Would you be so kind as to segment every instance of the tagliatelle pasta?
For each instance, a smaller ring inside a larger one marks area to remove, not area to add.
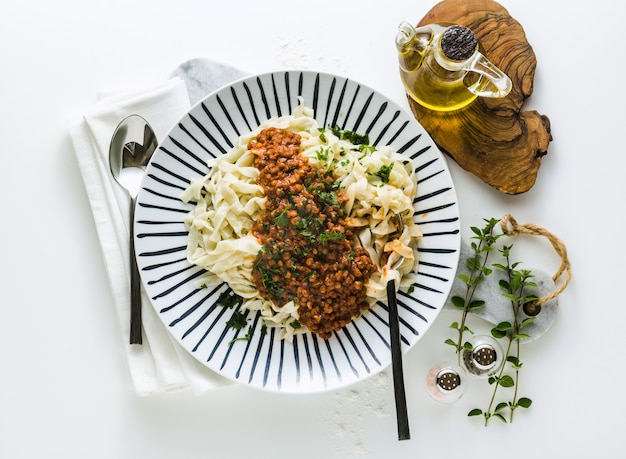
[[[209,174],[193,182],[181,197],[186,202],[196,202],[195,207],[187,216],[185,222],[189,230],[187,257],[190,262],[208,270],[199,283],[209,285],[226,281],[232,290],[243,298],[245,309],[260,311],[265,325],[279,328],[279,337],[289,339],[307,329],[300,324],[297,300],[284,301],[281,305],[262,295],[254,280],[254,269],[264,246],[252,230],[266,210],[267,198],[259,180],[260,171],[255,165],[255,152],[250,147],[264,130],[276,127],[299,135],[300,155],[326,175],[330,174],[341,197],[341,209],[346,214],[345,223],[356,236],[351,243],[364,248],[378,269],[370,275],[365,284],[366,301],[371,307],[378,300],[386,297],[386,283],[393,278],[400,289],[413,284],[417,259],[417,241],[421,236],[420,228],[413,222],[413,201],[418,190],[411,160],[387,147],[373,148],[359,138],[343,135],[345,131],[330,127],[320,129],[310,108],[300,104],[291,115],[270,119],[251,132],[240,137],[230,152],[208,163]]]

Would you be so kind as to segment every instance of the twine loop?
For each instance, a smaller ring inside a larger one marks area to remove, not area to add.
[[[552,245],[554,249],[561,259],[561,263],[559,268],[552,278],[556,285],[558,279],[565,275],[561,284],[557,287],[555,291],[548,295],[540,298],[533,303],[528,305],[524,308],[528,315],[535,315],[539,313],[541,305],[557,297],[560,293],[564,291],[572,277],[572,269],[569,261],[565,244],[553,234],[543,228],[531,223],[520,225],[509,213],[501,219],[501,227],[504,234],[511,236],[515,236],[520,234],[546,237]]]

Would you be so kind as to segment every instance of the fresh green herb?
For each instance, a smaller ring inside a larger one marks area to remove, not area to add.
[[[227,322],[227,326],[232,329],[239,330],[245,327],[247,323],[247,312],[236,311]]]
[[[530,337],[522,329],[534,321],[535,317],[528,317],[520,321],[520,313],[526,304],[537,301],[537,296],[526,294],[526,287],[536,287],[536,283],[531,280],[533,276],[530,270],[517,269],[519,263],[511,263],[510,256],[511,246],[504,246],[500,251],[506,260],[506,264],[494,264],[495,267],[505,272],[505,278],[499,281],[500,288],[504,291],[503,296],[510,300],[514,319],[513,323],[505,322],[500,323],[493,328],[491,332],[492,336],[497,339],[507,338],[508,342],[505,353],[505,363],[500,370],[497,375],[491,376],[488,380],[494,387],[487,410],[474,409],[469,412],[468,416],[484,416],[486,426],[492,417],[507,423],[507,418],[503,415],[504,410],[509,410],[508,423],[513,421],[515,411],[519,408],[529,408],[533,402],[529,397],[518,397],[520,370],[523,365],[520,359],[520,340]],[[501,402],[494,406],[497,393],[500,387],[507,388],[514,388],[511,401]],[[513,376],[504,373],[508,366],[514,371]]]
[[[295,320],[289,324],[292,328],[296,329],[300,329],[302,326],[299,321]]]
[[[318,130],[320,133],[319,138],[321,142],[326,143],[327,141],[327,139],[325,135],[325,129],[323,128],[318,128]]]
[[[328,191],[328,192],[320,190],[317,195],[323,203],[327,205],[328,206],[332,206],[339,207],[339,203],[337,193],[334,191]]]
[[[292,273],[298,273],[298,263],[297,259],[293,259],[295,260],[292,260],[290,268],[289,268]]]
[[[474,234],[471,246],[473,252],[473,256],[467,258],[466,264],[469,274],[463,273],[458,273],[457,278],[463,282],[466,288],[464,297],[454,296],[451,299],[452,304],[456,307],[462,310],[461,323],[453,322],[449,327],[457,331],[457,340],[448,339],[444,342],[454,347],[457,355],[457,363],[460,364],[462,351],[466,349],[472,350],[471,344],[463,340],[465,332],[473,334],[473,331],[466,325],[468,312],[480,309],[485,305],[484,301],[474,299],[474,294],[479,283],[487,276],[491,274],[493,270],[487,266],[487,262],[489,255],[493,250],[493,246],[502,235],[494,235],[494,229],[499,220],[491,218],[490,220],[484,219],[486,224],[482,229],[475,227],[470,227]]]
[[[246,333],[243,337],[238,337],[228,342],[229,346],[230,345],[237,341],[248,341],[252,338],[254,330],[253,330],[251,325],[250,325]]]
[[[230,292],[232,291],[225,291],[219,296],[216,302],[216,305],[227,308],[231,308],[236,305],[243,303],[243,298],[236,294]]]
[[[305,237],[308,238],[310,243],[315,243],[317,239],[317,234],[309,230],[308,230],[305,229],[300,231],[300,234]]]
[[[334,232],[332,233],[323,233],[319,235],[318,240],[322,244],[328,241],[333,240],[340,240],[345,239],[345,234],[340,232]]]
[[[330,147],[321,147],[315,152],[316,158],[320,161],[328,161],[331,155],[331,151]]]
[[[259,258],[259,261],[254,265],[253,270],[258,271],[261,278],[262,285],[268,292],[271,295],[275,298],[279,298],[284,292],[284,289],[276,279],[275,281],[275,277],[282,278],[282,274],[280,270],[274,269],[268,269],[264,267],[265,263],[264,263],[262,258]]]
[[[286,208],[281,212],[279,213],[274,215],[274,221],[277,227],[285,227],[289,224],[288,209]]]
[[[369,145],[369,138],[367,134],[363,135],[357,133],[353,131],[347,130],[343,130],[336,125],[330,128],[331,132],[340,139],[348,141],[355,145]]]
[[[374,174],[379,177],[383,183],[388,183],[390,179],[390,175],[394,165],[394,163],[392,163],[388,165],[384,165]]]
[[[317,239],[318,235],[323,232],[323,222],[320,218],[314,217],[316,218],[303,216],[295,221],[293,227],[303,236],[309,239],[310,242],[314,243]]]

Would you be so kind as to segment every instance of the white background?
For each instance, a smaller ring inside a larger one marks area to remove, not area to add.
[[[304,396],[283,396],[234,386],[198,396],[186,391],[139,398],[132,392],[93,221],[67,128],[68,115],[92,104],[98,89],[139,80],[164,80],[176,66],[191,58],[208,57],[253,73],[294,67],[340,73],[377,89],[408,109],[398,76],[393,39],[400,20],[416,23],[435,4],[405,0],[286,2],[276,0],[212,2],[152,1],[5,0],[0,8],[0,137],[1,141],[0,194],[3,216],[0,228],[0,458],[242,458],[246,457],[359,458],[431,458],[437,455],[472,458],[500,454],[510,457],[620,457],[626,408],[624,268],[625,187],[623,26],[626,4],[613,0],[556,2],[533,0],[501,2],[525,29],[538,61],[534,94],[526,105],[550,117],[554,139],[541,167],[536,185],[524,195],[510,196],[497,192],[449,161],[459,198],[465,241],[470,240],[469,226],[511,212],[520,223],[533,222],[558,235],[567,245],[575,276],[561,297],[558,321],[546,336],[524,348],[523,389],[535,404],[509,425],[494,422],[485,428],[479,420],[464,416],[470,408],[485,405],[489,390],[474,388],[452,406],[437,405],[426,396],[423,380],[429,367],[448,351],[442,341],[451,335],[446,326],[457,317],[444,311],[424,338],[404,357],[412,440],[397,442],[390,374],[384,373],[342,391]],[[528,267],[554,272],[560,262],[544,240],[516,242],[516,256]]]

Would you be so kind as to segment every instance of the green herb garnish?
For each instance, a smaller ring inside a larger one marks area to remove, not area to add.
[[[246,333],[243,337],[238,337],[228,342],[229,346],[230,345],[237,341],[249,341],[252,337],[254,332],[251,325],[250,325]]]
[[[348,130],[344,130],[335,125],[330,128],[331,132],[340,139],[348,141],[355,145],[369,145],[369,138],[367,134],[363,135],[357,133],[353,131]]]
[[[229,291],[225,291],[217,298],[216,305],[227,308],[231,308],[234,306],[242,303],[243,299],[242,297]]]
[[[505,353],[505,363],[497,374],[489,377],[488,382],[495,386],[487,410],[474,409],[469,412],[467,416],[484,416],[486,426],[490,418],[494,417],[506,423],[507,419],[503,413],[505,409],[509,411],[508,422],[513,422],[514,414],[518,408],[529,408],[533,402],[530,398],[518,396],[520,370],[523,364],[520,359],[520,340],[531,337],[522,329],[534,321],[535,317],[528,317],[520,321],[518,317],[525,304],[536,301],[538,298],[534,295],[529,295],[524,291],[528,287],[537,287],[536,283],[531,280],[533,276],[530,270],[523,270],[517,269],[518,263],[511,263],[510,256],[511,246],[504,246],[500,251],[506,260],[506,264],[494,264],[495,267],[506,273],[505,279],[500,280],[499,284],[504,296],[510,300],[514,319],[513,323],[502,322],[495,326],[491,331],[492,336],[497,339],[507,338],[508,342]],[[514,389],[511,400],[505,402],[501,402],[494,406],[496,395],[500,387]],[[514,372],[513,376],[505,374],[508,364]]]
[[[469,274],[463,273],[458,273],[457,278],[465,284],[465,297],[454,296],[450,299],[454,306],[462,310],[461,323],[453,322],[449,327],[457,331],[457,340],[448,339],[444,342],[454,347],[457,355],[457,363],[460,364],[462,350],[467,349],[471,350],[471,344],[463,340],[465,331],[472,334],[474,333],[466,324],[467,316],[470,311],[474,311],[483,307],[485,302],[481,300],[475,300],[474,295],[478,284],[483,281],[485,277],[491,274],[493,270],[487,266],[487,262],[489,255],[493,250],[493,246],[501,235],[494,235],[494,228],[499,220],[493,219],[485,220],[486,224],[484,228],[480,229],[476,227],[472,227],[473,237],[476,241],[472,241],[471,246],[474,254],[466,260],[466,264]]]
[[[522,329],[534,321],[534,316],[520,320],[520,312],[527,303],[536,301],[537,297],[526,292],[527,287],[537,287],[532,280],[533,274],[528,270],[518,269],[519,263],[512,263],[510,259],[511,246],[504,245],[499,251],[505,260],[505,264],[497,263],[490,265],[505,273],[504,279],[499,281],[503,296],[510,300],[514,319],[513,323],[501,322],[491,329],[491,334],[495,339],[508,339],[503,364],[497,374],[490,375],[487,382],[494,387],[486,410],[475,408],[469,411],[468,416],[483,416],[485,427],[491,418],[496,418],[506,423],[513,421],[514,413],[518,408],[529,408],[533,401],[527,397],[519,397],[519,378],[522,365],[520,358],[520,340],[530,337]],[[457,332],[457,341],[449,339],[444,341],[455,348],[459,365],[462,351],[472,351],[472,344],[463,340],[464,333],[474,333],[466,324],[468,312],[477,310],[485,306],[485,302],[474,298],[477,285],[494,271],[486,263],[497,241],[503,234],[495,234],[494,229],[499,220],[493,219],[485,220],[486,224],[484,228],[471,227],[474,234],[471,246],[474,255],[467,259],[466,264],[469,273],[461,273],[456,276],[466,285],[465,297],[455,296],[451,298],[453,305],[462,310],[461,323],[454,322],[449,326]],[[511,400],[495,403],[499,389],[513,389]],[[507,374],[508,369],[513,370],[513,375]],[[508,417],[504,416],[508,409]]]
[[[274,298],[278,298],[284,293],[284,289],[278,281],[274,280],[275,276],[280,278],[284,275],[280,270],[274,269],[267,269],[262,266],[262,259],[258,259],[260,260],[254,265],[253,269],[259,272],[261,279],[262,285]]]
[[[275,224],[279,227],[283,227],[287,226],[289,222],[288,211],[289,210],[285,209],[280,213],[276,215],[274,215],[274,220]]]
[[[384,183],[388,183],[390,179],[390,175],[394,165],[394,163],[392,163],[388,165],[383,165],[374,175],[378,176],[381,180]]]
[[[327,205],[328,206],[332,206],[339,207],[339,203],[337,193],[334,191],[328,191],[330,192],[320,190],[317,195],[323,203]]]
[[[227,326],[232,329],[239,330],[245,327],[247,323],[247,312],[236,311],[227,322]]]
[[[316,158],[320,161],[327,161],[330,157],[331,151],[329,147],[321,147],[315,152]]]
[[[335,232],[331,233],[323,233],[318,236],[318,241],[322,244],[323,244],[328,241],[335,240],[340,240],[345,239],[345,234],[340,232]]]
[[[318,130],[320,133],[319,137],[321,141],[321,142],[326,143],[327,141],[325,134],[325,129],[323,128],[318,128]]]

